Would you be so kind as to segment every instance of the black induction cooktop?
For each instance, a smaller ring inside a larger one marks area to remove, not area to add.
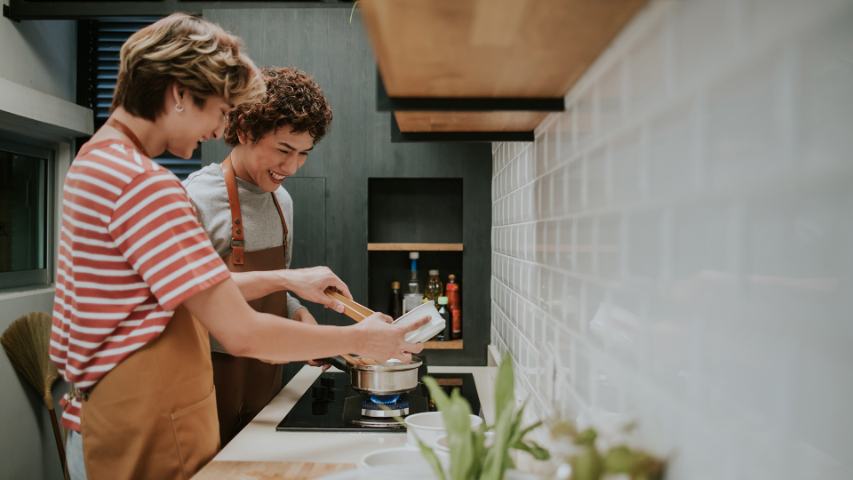
[[[277,431],[321,431],[404,432],[406,428],[391,418],[377,418],[372,415],[373,410],[371,406],[378,403],[391,404],[397,413],[412,414],[424,411],[432,411],[436,409],[428,394],[428,389],[422,384],[411,391],[394,398],[383,397],[377,398],[357,392],[351,388],[348,374],[340,372],[325,372],[318,377],[297,402],[292,409],[276,427]],[[474,414],[480,414],[480,403],[473,376],[469,373],[430,373],[448,394],[454,389],[458,388],[463,397],[467,399]]]

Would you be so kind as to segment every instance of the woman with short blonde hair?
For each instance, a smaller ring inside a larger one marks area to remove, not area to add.
[[[330,272],[248,272],[263,275],[232,276],[210,243],[178,178],[151,160],[165,151],[188,159],[199,142],[222,136],[228,114],[237,104],[258,99],[266,89],[253,63],[240,51],[240,40],[207,21],[176,13],[134,33],[122,48],[114,108],[108,120],[79,151],[64,180],[50,356],[72,388],[63,401],[63,423],[69,430],[68,465],[72,478],[190,478],[217,453],[219,438],[208,332],[218,338],[231,354],[282,362],[353,352],[382,361],[392,357],[404,359],[421,348],[403,341],[408,330],[385,323],[390,319],[378,314],[352,327],[330,327],[305,324],[254,311],[246,301],[287,289],[303,298],[343,310],[322,293],[331,286],[347,292],[346,285]]]

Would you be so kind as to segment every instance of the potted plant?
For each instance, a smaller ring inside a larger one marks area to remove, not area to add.
[[[604,448],[595,428],[580,429],[572,422],[565,420],[557,420],[550,425],[550,439],[562,453],[555,455],[561,464],[553,476],[558,479],[585,480],[599,480],[613,478],[624,478],[632,480],[663,480],[666,462],[645,451],[631,447],[625,443],[618,443]],[[630,424],[624,428],[626,433],[634,429],[634,425]]]
[[[512,450],[527,452],[539,461],[551,460],[550,477],[559,480],[602,480],[607,479],[660,480],[664,478],[666,463],[652,454],[621,442],[605,447],[595,428],[578,429],[572,421],[558,419],[548,422],[550,440],[556,449],[550,452],[535,442],[527,439],[527,435],[542,425],[540,421],[524,427],[522,423],[525,404],[516,409],[514,394],[514,375],[511,359],[505,355],[499,366],[495,386],[495,423],[489,427],[484,423],[478,428],[472,428],[470,419],[471,407],[456,389],[448,396],[432,377],[424,377],[424,381],[442,416],[447,434],[446,438],[449,456],[446,470],[433,449],[418,438],[419,449],[431,466],[436,478],[443,480],[497,480],[517,478],[548,478],[525,475],[514,469]],[[491,443],[486,442],[488,430],[493,439]],[[634,428],[632,424],[625,427],[626,433]]]
[[[529,433],[540,426],[541,422],[522,427],[522,422],[525,405],[516,408],[514,396],[514,375],[511,359],[506,355],[499,364],[495,387],[495,423],[488,427],[484,422],[478,429],[472,429],[470,419],[471,407],[456,389],[448,396],[433,378],[426,376],[424,381],[442,416],[447,434],[447,443],[450,459],[446,472],[432,447],[418,439],[419,448],[432,467],[436,477],[442,480],[502,480],[514,465],[511,450],[525,451],[538,460],[546,460],[550,457],[549,452],[535,442],[525,439]],[[493,431],[493,439],[489,444],[486,440],[486,430]]]

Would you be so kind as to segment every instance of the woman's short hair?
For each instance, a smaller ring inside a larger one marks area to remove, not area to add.
[[[324,136],[332,120],[332,111],[321,89],[311,76],[298,69],[290,67],[266,67],[261,70],[263,78],[267,85],[266,94],[259,102],[242,104],[230,112],[224,135],[224,141],[233,146],[240,144],[238,133],[247,137],[249,141],[256,142],[268,133],[273,132],[282,126],[289,126],[297,133],[308,132],[312,137],[315,144]]]
[[[241,52],[241,42],[239,38],[226,32],[219,26],[205,20],[177,12],[135,32],[121,47],[119,72],[112,107],[120,106],[132,114],[152,121],[165,110],[163,99],[166,90],[174,83],[188,91],[197,106],[201,108],[208,97],[217,96],[234,105],[258,100],[265,90],[263,83],[253,62]]]

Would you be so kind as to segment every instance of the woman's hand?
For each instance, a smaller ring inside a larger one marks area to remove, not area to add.
[[[349,328],[359,329],[363,332],[361,345],[356,353],[363,357],[372,358],[381,364],[391,358],[395,358],[408,363],[411,359],[411,353],[418,353],[424,348],[422,343],[409,343],[405,341],[406,334],[419,328],[430,321],[429,315],[406,326],[393,325],[391,317],[381,313],[375,313],[359,323]]]
[[[293,315],[291,319],[307,324],[312,324],[316,325],[317,321],[307,308],[303,307],[296,310]]]
[[[304,307],[297,310],[293,315],[293,320],[295,320],[305,324],[317,325],[316,319],[307,308]],[[317,360],[308,360],[306,363],[311,366],[321,367],[324,372],[330,368],[332,364]]]
[[[353,298],[346,284],[326,266],[306,268],[281,270],[277,271],[287,289],[305,300],[320,304],[332,309],[339,313],[344,313],[344,304],[324,294],[325,290],[331,287],[336,289],[349,298]]]

